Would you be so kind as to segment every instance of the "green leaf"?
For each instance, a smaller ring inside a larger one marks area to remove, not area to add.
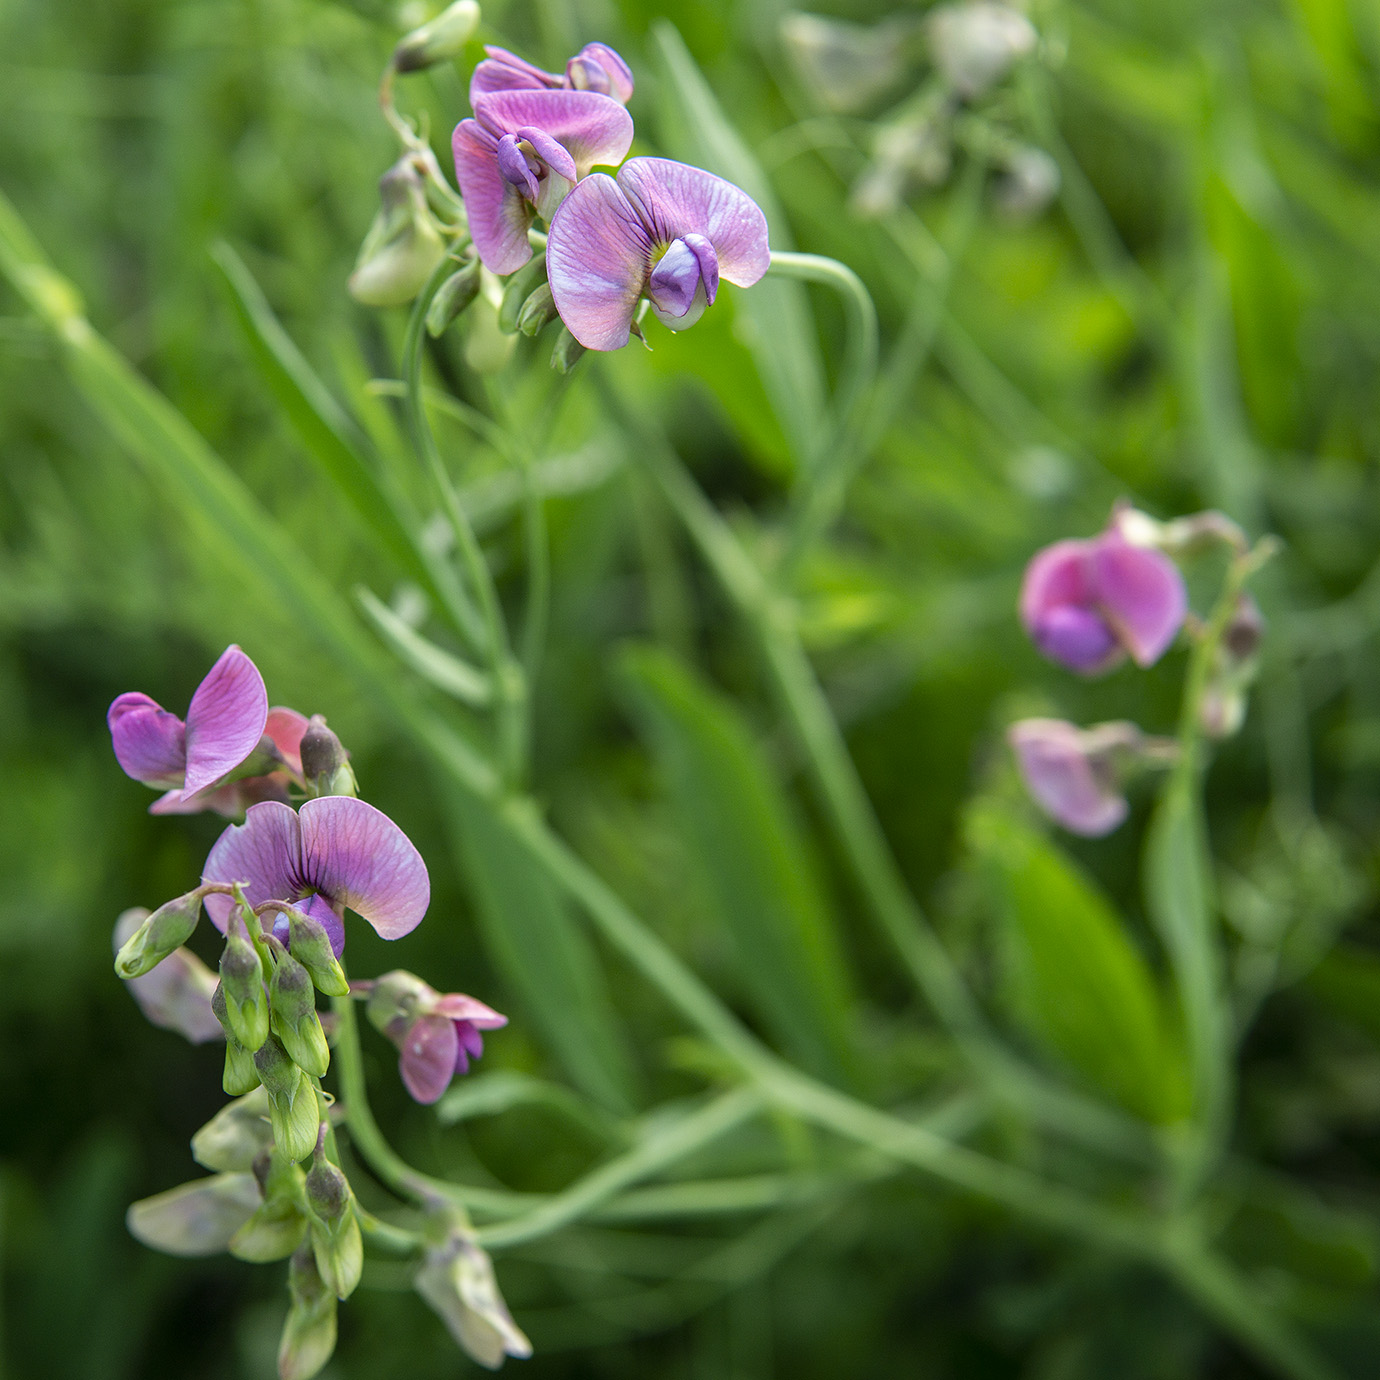
[[[1374,1040],[1380,1043],[1380,955],[1353,945],[1341,945],[1326,956],[1309,975],[1305,982],[1306,989],[1331,1011],[1367,1033]]]
[[[524,1018],[542,1035],[549,1050],[579,1088],[599,1104],[621,1114],[637,1103],[637,1079],[595,950],[564,896],[532,862],[531,856],[494,818],[490,809],[455,791],[450,796],[462,870],[471,890],[487,952],[524,1008]]]
[[[1104,1092],[1134,1112],[1156,1122],[1173,1122],[1185,1115],[1187,1086],[1181,1048],[1154,978],[1107,897],[1054,843],[993,805],[975,812],[969,826],[969,841],[1002,911],[1017,1013],[1034,1035]]]
[[[464,660],[441,648],[419,633],[364,585],[355,589],[356,598],[383,638],[399,658],[430,683],[463,703],[476,707],[486,706],[492,699],[492,688],[487,676]]]
[[[789,1054],[819,1074],[841,1080],[851,1073],[848,1028],[851,986],[830,911],[787,798],[736,708],[669,653],[648,648],[626,652],[621,667],[691,851],[736,962],[737,976],[760,1019]]]

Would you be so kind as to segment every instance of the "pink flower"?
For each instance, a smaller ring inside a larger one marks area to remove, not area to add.
[[[1152,665],[1172,643],[1188,610],[1185,586],[1177,567],[1162,552],[1130,544],[1115,530],[1109,530],[1090,540],[1063,540],[1037,553],[1026,569],[1020,597],[1020,615],[1028,633],[1043,655],[1087,676],[1098,675],[1116,666],[1128,653],[1140,667]]]
[[[589,91],[609,97],[624,106],[630,98],[634,88],[632,72],[620,55],[606,44],[589,43],[568,61],[563,75],[546,72],[507,50],[494,46],[485,46],[486,58],[479,63],[472,78],[469,94],[472,107],[480,96],[499,91],[523,89],[559,89]]]
[[[265,732],[284,768],[264,775],[240,778],[221,785],[214,785],[191,795],[175,791],[168,792],[148,807],[153,814],[187,814],[210,810],[229,818],[240,818],[251,805],[267,800],[289,801],[289,782],[301,779],[300,745],[308,726],[307,718],[294,709],[273,706],[268,712]]]

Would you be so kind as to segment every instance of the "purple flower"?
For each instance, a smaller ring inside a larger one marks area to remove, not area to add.
[[[759,207],[739,188],[707,172],[668,160],[638,157],[625,164],[614,177],[598,174],[585,179],[567,197],[551,224],[547,259],[549,278],[556,306],[572,335],[587,348],[608,351],[626,345],[639,297],[646,293],[658,318],[673,330],[691,326],[715,297],[720,278],[746,288],[763,277],[770,263],[767,223]]]
[[[495,92],[524,89],[558,89],[591,91],[611,98],[625,106],[634,91],[633,75],[626,62],[610,47],[598,42],[588,44],[568,61],[564,74],[549,73],[501,47],[485,46],[486,59],[479,63],[472,78],[469,95],[473,107],[479,97]]]
[[[224,1033],[212,1010],[211,999],[217,980],[216,975],[189,949],[178,947],[149,972],[124,983],[151,1024],[177,1032],[195,1045],[224,1039]],[[117,920],[113,937],[116,953],[150,914],[143,907],[124,911]]]
[[[591,91],[536,89],[498,90],[474,99],[475,118],[459,122],[452,141],[457,177],[468,215],[470,232],[482,263],[494,274],[512,273],[532,256],[526,233],[537,214],[549,221],[571,187],[596,164],[617,165],[626,154],[632,142],[633,124],[625,109],[615,101]]]
[[[1117,748],[1129,746],[1124,730],[1132,729],[1138,740],[1140,732],[1131,725],[1103,725],[1087,732],[1064,720],[1036,718],[1016,722],[1006,733],[1027,788],[1041,809],[1063,827],[1082,836],[1097,837],[1110,833],[1124,821],[1129,808],[1119,789],[1113,754]],[[1122,731],[1109,735],[1109,729]]]
[[[168,792],[153,808],[172,808],[221,780],[251,757],[259,746],[268,717],[267,695],[260,672],[237,645],[231,645],[214,664],[192,697],[185,722],[139,691],[120,695],[111,705],[107,716],[115,754],[122,769],[133,779]]]
[[[308,800],[299,812],[272,800],[249,807],[244,824],[229,826],[210,851],[203,873],[203,882],[244,883],[244,896],[253,907],[274,900],[288,904],[324,925],[337,957],[344,947],[343,912],[347,907],[359,913],[386,940],[406,935],[421,921],[429,902],[429,879],[424,862],[404,833],[381,811],[354,797],[331,796]],[[205,902],[208,915],[223,933],[234,902],[228,895],[208,895]],[[272,928],[285,945],[289,937],[288,917],[278,912]]]
[[[1037,553],[1027,568],[1020,596],[1020,612],[1024,626],[1042,654],[1084,675],[1098,675],[1114,667],[1128,653],[1140,667],[1152,665],[1172,643],[1186,615],[1187,601],[1183,580],[1175,564],[1161,552],[1130,544],[1115,530],[1109,530],[1090,540],[1063,540]]]

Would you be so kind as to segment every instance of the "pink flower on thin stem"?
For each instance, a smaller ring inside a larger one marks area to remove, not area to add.
[[[469,94],[472,107],[480,96],[500,91],[526,89],[564,89],[596,92],[625,105],[633,94],[634,82],[631,70],[618,53],[606,45],[598,42],[588,44],[568,61],[564,74],[546,72],[513,53],[500,47],[485,45],[486,58],[478,64],[471,81]]]
[[[596,165],[617,165],[626,155],[634,135],[632,122],[622,105],[590,90],[501,90],[475,98],[473,119],[462,120],[454,131],[452,142],[458,183],[466,207],[472,239],[483,265],[495,274],[509,274],[532,258],[527,233],[537,215],[549,222],[568,191]]]
[[[1153,664],[1171,646],[1187,612],[1187,597],[1182,577],[1173,562],[1161,552],[1127,542],[1115,528],[1089,540],[1065,540],[1039,551],[1027,567],[1020,596],[1020,615],[1027,632],[1044,655],[1087,677],[1102,674],[1119,664],[1127,654],[1142,668]]]
[[[344,945],[343,912],[348,908],[360,914],[384,939],[396,939],[410,932],[422,919],[429,903],[429,879],[423,859],[401,829],[379,810],[351,796],[329,796],[306,801],[299,813],[274,800],[249,807],[244,824],[229,826],[213,847],[204,866],[203,882],[244,883],[244,896],[252,907],[279,900],[317,921],[326,929],[337,957]],[[204,905],[213,922],[224,933],[234,902],[226,895],[207,895]],[[285,944],[289,941],[288,916],[269,911],[272,932]]]
[[[762,210],[739,188],[705,171],[665,159],[637,158],[626,163],[613,178],[599,173],[583,180],[566,198],[551,224],[546,263],[556,307],[571,334],[588,349],[614,351],[627,343],[639,299],[645,292],[658,319],[675,331],[692,325],[716,296],[720,277],[744,288],[759,281],[769,266],[768,228]]]

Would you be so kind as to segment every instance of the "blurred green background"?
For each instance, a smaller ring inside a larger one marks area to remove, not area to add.
[[[486,2],[486,33],[550,67],[596,36],[618,47],[637,71],[638,149],[696,159],[694,120],[677,124],[657,20],[671,19],[775,190],[773,238],[853,265],[914,362],[838,534],[804,571],[801,627],[901,867],[996,1020],[1019,1045],[1087,1083],[1096,1061],[1051,1044],[1011,976],[1004,923],[971,858],[970,802],[1011,791],[999,734],[1019,712],[1136,721],[1171,732],[1184,658],[1087,684],[1042,663],[1021,637],[1013,609],[1022,566],[1041,543],[1095,531],[1120,495],[1164,517],[1214,505],[1286,547],[1258,589],[1271,631],[1248,727],[1219,753],[1207,794],[1232,980],[1245,1020],[1233,1173],[1214,1226],[1271,1305],[1303,1326],[1346,1376],[1374,1375],[1380,1332],[1380,931],[1374,902],[1380,775],[1380,184],[1380,9],[1366,0],[1032,0],[1039,50],[955,122],[948,165],[910,174],[881,215],[862,216],[856,191],[929,68],[912,29],[890,80],[848,102],[792,61],[774,0]],[[15,294],[0,288],[0,1359],[11,1380],[268,1376],[285,1305],[280,1268],[156,1257],[125,1234],[125,1205],[196,1174],[186,1142],[221,1103],[218,1053],[148,1027],[110,969],[115,914],[184,891],[221,826],[211,817],[155,821],[110,754],[103,713],[114,695],[136,687],[179,709],[223,646],[239,641],[263,669],[273,702],[324,713],[352,750],[366,795],[402,823],[432,867],[432,915],[395,953],[367,932],[350,938],[355,973],[401,964],[513,1014],[480,1065],[568,1081],[613,1123],[713,1079],[713,1062],[618,959],[581,939],[569,961],[607,1020],[605,1048],[562,1032],[563,1013],[504,961],[503,920],[476,910],[478,832],[402,726],[99,422]],[[425,7],[309,0],[2,0],[0,11],[0,183],[108,339],[174,402],[335,586],[393,596],[400,575],[313,466],[257,368],[209,249],[224,239],[244,258],[291,336],[389,455],[402,450],[396,417],[369,378],[395,378],[403,315],[358,308],[344,286],[394,150],[374,93],[391,45]],[[803,1201],[682,1223],[581,1225],[498,1256],[506,1297],[538,1349],[523,1373],[569,1376],[1243,1377],[1265,1374],[1157,1275],[1044,1234],[915,1175],[890,1173]],[[579,373],[549,453],[555,601],[536,705],[534,788],[561,832],[746,1017],[788,1048],[790,1016],[762,1012],[731,923],[743,887],[697,822],[667,705],[684,662],[720,689],[705,718],[778,793],[789,901],[839,936],[853,1081],[887,1104],[919,1102],[953,1085],[953,1055],[864,918],[735,621],[603,416],[602,394]],[[623,352],[613,372],[739,527],[779,509],[807,417],[781,412],[738,296],[691,332]],[[477,1184],[548,1193],[608,1154],[608,1137],[537,1105],[447,1126],[401,1094],[388,1045],[365,1032],[375,1106],[412,1160]],[[395,1265],[380,1263],[345,1309],[331,1377],[440,1377],[470,1369]],[[442,439],[516,608],[522,563],[505,454],[441,419]],[[459,396],[519,432],[542,405],[520,368],[544,369],[545,347],[489,378],[443,341],[431,365]],[[1148,792],[1119,834],[1069,850],[1105,888],[1154,968],[1136,869]],[[705,1173],[812,1168],[822,1150],[785,1121],[738,1136]],[[982,1132],[989,1148],[1097,1189],[1104,1171],[998,1115]],[[401,104],[429,111],[438,152],[466,108],[464,64],[407,80]],[[1009,159],[1029,147],[1055,160],[1061,188],[1048,207],[1013,203]],[[806,362],[837,357],[838,305],[821,293],[794,346]],[[819,12],[861,23],[920,18],[923,8],[834,3]]]

